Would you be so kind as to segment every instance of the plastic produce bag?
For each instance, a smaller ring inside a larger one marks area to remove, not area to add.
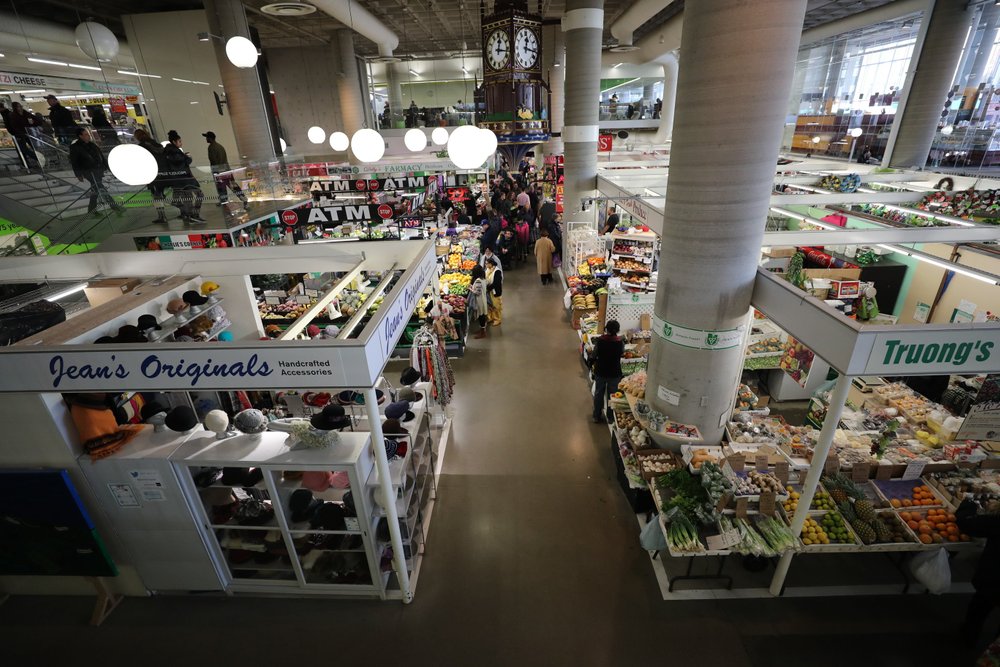
[[[567,310],[570,308],[572,301],[572,295],[571,290],[567,289],[564,295],[564,306]]]
[[[943,594],[950,590],[951,584],[951,573],[948,555],[945,549],[941,548],[936,550],[918,554],[910,561],[910,570],[914,577],[927,588],[930,593],[937,595]]]
[[[649,551],[659,551],[667,548],[666,539],[660,527],[658,519],[654,518],[646,523],[646,525],[642,528],[640,536],[640,542],[643,548]]]

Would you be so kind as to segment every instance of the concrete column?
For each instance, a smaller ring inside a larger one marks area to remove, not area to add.
[[[900,117],[895,120],[895,140],[890,136],[891,151],[884,161],[893,167],[924,167],[940,120],[947,94],[960,59],[973,13],[962,0],[937,0],[929,18],[926,35],[919,53],[915,54],[916,66]]]
[[[565,60],[565,111],[563,131],[564,155],[564,222],[587,221],[593,222],[593,216],[581,212],[581,199],[593,195],[596,188],[598,127],[601,60],[601,44],[603,28],[603,0],[567,0],[565,13],[562,20],[566,52],[573,55]],[[568,245],[568,234],[564,234],[564,242]]]
[[[684,52],[679,74],[670,171],[667,187],[660,265],[646,397],[657,409],[677,421],[698,426],[706,442],[719,442],[732,406],[744,359],[741,328],[747,324],[751,298],[807,0],[716,0],[685,5],[682,39]],[[718,112],[718,91],[725,90],[731,107],[740,110],[738,123]]]
[[[551,98],[549,109],[549,121],[551,138],[544,149],[547,155],[563,155],[564,146],[561,134],[563,130],[565,106],[565,77],[566,63],[564,37],[560,26],[546,26],[544,34],[546,41],[544,46],[545,70],[548,74]]]
[[[965,88],[966,99],[963,108],[969,109],[974,108],[978,94],[978,87],[980,83],[989,81],[990,72],[986,72],[991,53],[1000,28],[1000,7],[991,3],[983,8],[983,30],[967,79],[958,81],[960,88]]]
[[[365,126],[365,106],[369,102],[362,97],[362,92],[354,44],[353,32],[347,28],[336,31],[336,38],[339,50],[340,75],[337,84],[342,119],[345,133],[350,136]]]
[[[250,33],[244,9],[240,0],[205,0],[205,8],[209,29],[212,34],[221,36],[223,40],[213,40],[220,73],[226,94],[227,104],[226,108],[230,116],[241,161],[268,161],[281,154],[273,127],[273,114],[269,113],[270,97],[266,88],[262,88],[258,67],[244,69],[238,68],[230,63],[225,52],[225,41],[235,36],[242,36],[250,39]],[[235,164],[238,160],[230,160]]]
[[[400,76],[395,63],[386,63],[385,68],[388,87],[388,100],[390,107],[391,114],[394,125],[397,120],[402,120],[408,107],[408,101],[404,102],[402,95]]]

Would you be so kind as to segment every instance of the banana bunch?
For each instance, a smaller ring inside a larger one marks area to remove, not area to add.
[[[572,297],[572,307],[577,310],[592,309],[597,309],[597,301],[594,295],[590,294],[577,294]]]

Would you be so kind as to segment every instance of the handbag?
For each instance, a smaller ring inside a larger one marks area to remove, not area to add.
[[[554,255],[552,261],[552,265],[553,269],[560,268],[561,266],[561,257],[558,255]]]

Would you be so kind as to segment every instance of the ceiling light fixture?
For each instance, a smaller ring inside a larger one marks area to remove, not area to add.
[[[129,75],[139,77],[143,77],[154,78],[158,79],[163,78],[159,75],[151,74],[122,70],[117,70],[117,73],[125,75]]]
[[[32,57],[28,56],[26,59],[31,62],[42,64],[46,64],[58,66],[69,67],[68,63],[64,62],[45,59]]]
[[[988,284],[996,285],[1000,285],[1000,276],[993,274],[963,267],[957,264],[917,250],[903,246],[884,244],[876,244],[881,248],[910,256],[917,260],[936,266],[943,269],[969,277]]]
[[[45,300],[50,302],[54,302],[82,291],[86,288],[88,283],[83,282],[69,287],[52,295],[46,297]]]
[[[253,42],[247,38],[242,36],[233,36],[226,43],[225,49],[227,57],[232,64],[238,68],[247,69],[255,67],[258,60],[258,54],[257,49]]]
[[[193,82],[189,80],[172,77],[173,82],[174,81],[186,83],[191,83]]]
[[[101,68],[96,66],[84,65],[70,63],[67,65],[71,68],[81,69],[88,70],[97,71],[101,71]]]
[[[411,68],[407,71],[414,76],[420,77],[419,76],[421,75],[418,73]]]

